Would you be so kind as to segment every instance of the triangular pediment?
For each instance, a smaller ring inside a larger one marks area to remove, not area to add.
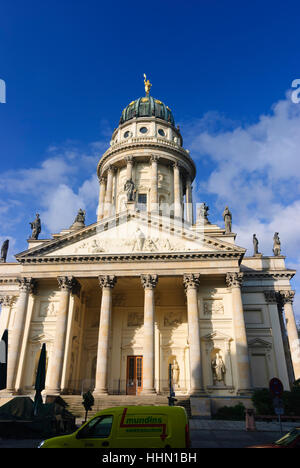
[[[171,253],[181,252],[234,253],[243,255],[246,250],[231,243],[226,242],[206,234],[204,230],[195,232],[190,225],[184,225],[172,219],[138,212],[130,213],[126,212],[117,216],[99,222],[76,231],[70,231],[63,235],[54,238],[17,255],[16,259],[21,260],[28,257],[52,257],[87,256],[111,254],[154,253],[166,252]]]

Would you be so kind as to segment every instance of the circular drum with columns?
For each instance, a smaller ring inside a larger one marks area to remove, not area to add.
[[[192,223],[192,211],[188,205],[184,214],[183,203],[192,206],[192,190],[191,183],[195,177],[196,172],[194,163],[189,154],[182,146],[183,142],[179,127],[175,127],[174,117],[168,106],[150,96],[146,96],[133,101],[123,110],[118,128],[113,132],[110,147],[104,154],[98,164],[97,171],[100,187],[98,214],[98,220],[108,217],[126,210],[128,200],[138,209],[150,212],[160,212],[173,215],[180,220],[183,216],[188,222]],[[130,200],[125,186],[128,181],[132,182],[133,190]]]

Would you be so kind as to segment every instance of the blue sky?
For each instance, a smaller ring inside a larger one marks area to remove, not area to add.
[[[0,105],[0,241],[10,238],[9,261],[15,253],[26,248],[26,240],[30,233],[29,224],[38,212],[42,214],[43,238],[70,225],[79,206],[87,210],[87,222],[94,223],[98,195],[95,171],[97,162],[109,143],[111,133],[118,123],[122,109],[132,100],[144,94],[143,73],[147,74],[153,84],[152,95],[162,100],[171,108],[183,134],[184,144],[196,162],[198,173],[194,186],[195,199],[210,204],[210,221],[222,223],[221,214],[225,205],[229,205],[233,214],[233,230],[238,233],[237,243],[252,251],[252,233],[257,233],[260,250],[267,255],[272,254],[272,237],[278,230],[289,268],[298,268],[300,263],[300,204],[299,191],[300,105],[291,101],[291,82],[300,77],[299,56],[299,3],[295,1],[203,1],[102,2],[98,0],[1,1],[0,52],[0,79],[5,80],[7,91],[7,102]],[[300,301],[297,297],[294,309],[300,319]],[[295,278],[292,286],[300,291],[300,281]]]

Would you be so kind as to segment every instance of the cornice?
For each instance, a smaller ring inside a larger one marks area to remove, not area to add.
[[[240,261],[244,253],[239,252],[192,252],[171,252],[129,253],[119,254],[108,253],[93,255],[76,255],[54,256],[32,256],[21,257],[18,259],[21,264],[55,264],[78,263],[91,263],[130,262],[145,261],[149,262],[164,261],[185,261],[210,260],[214,259],[218,260],[223,259],[235,259]]]
[[[269,270],[271,271],[257,271],[247,272],[243,271],[244,275],[244,281],[248,279],[248,280],[255,279],[279,279],[283,278],[291,280],[296,273],[296,270],[285,270],[275,271]]]
[[[97,166],[97,174],[99,179],[101,169],[108,159],[114,155],[121,153],[128,150],[132,150],[141,148],[160,149],[172,154],[176,153],[185,159],[188,164],[192,166],[194,172],[192,178],[193,180],[196,174],[196,169],[195,164],[193,160],[189,154],[185,149],[170,141],[162,139],[155,137],[146,137],[142,138],[140,137],[138,138],[133,138],[129,141],[118,143],[111,147],[104,153],[99,162]]]

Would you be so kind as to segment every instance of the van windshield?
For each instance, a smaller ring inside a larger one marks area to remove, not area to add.
[[[110,434],[113,421],[113,415],[105,415],[99,416],[94,418],[85,426],[78,432],[77,437],[80,438],[107,438]]]

